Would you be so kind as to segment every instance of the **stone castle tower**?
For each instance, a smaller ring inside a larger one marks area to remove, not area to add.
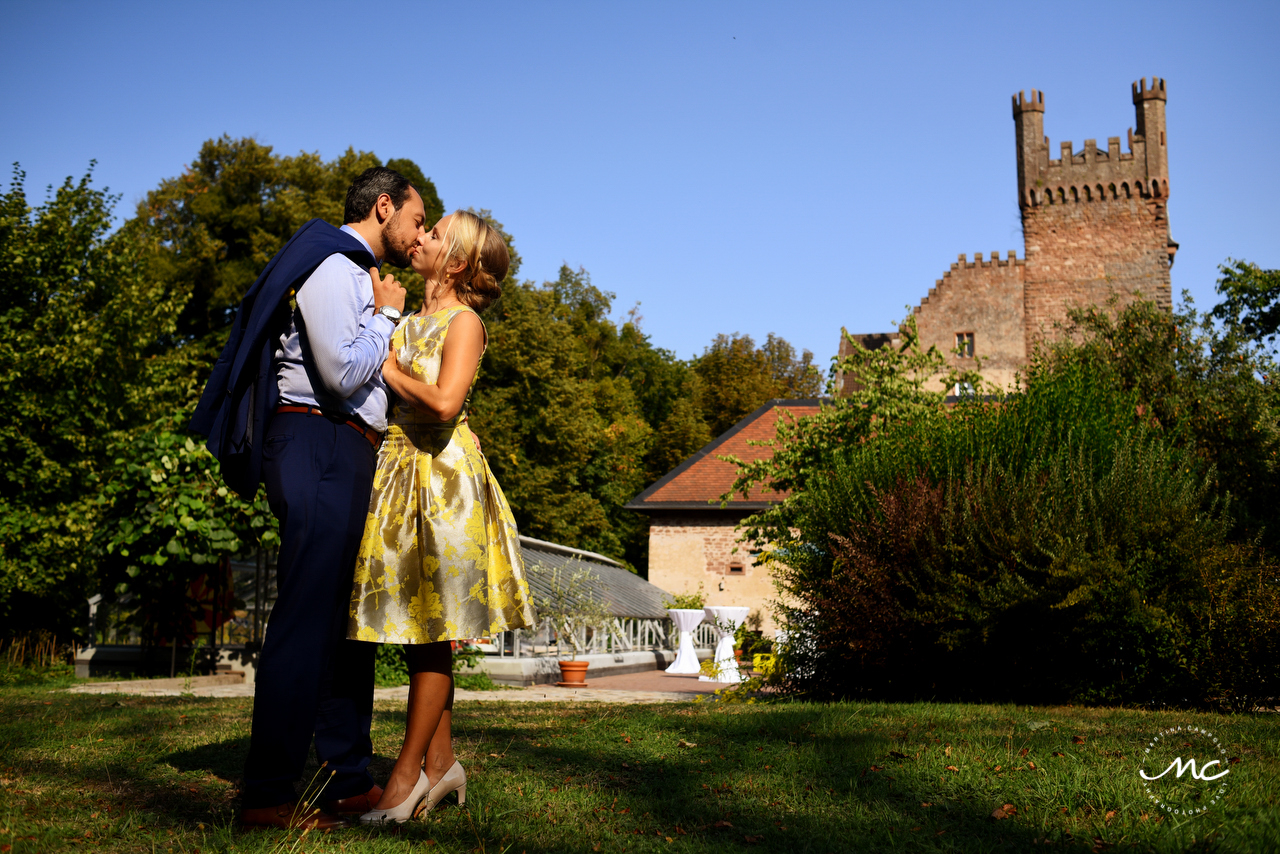
[[[1060,142],[1058,159],[1051,158],[1050,140],[1043,134],[1044,94],[1035,90],[1013,96],[1018,196],[1025,246],[1024,258],[992,252],[987,260],[979,251],[970,262],[963,253],[914,310],[923,348],[935,345],[961,367],[975,355],[983,358],[983,378],[1008,388],[1036,342],[1052,335],[1055,323],[1065,322],[1070,307],[1104,303],[1115,293],[1121,300],[1146,299],[1168,308],[1171,304],[1170,270],[1178,244],[1170,239],[1166,205],[1169,191],[1165,122],[1166,88],[1162,78],[1132,84],[1136,130],[1128,130],[1128,152],[1122,152],[1119,137],[1110,137],[1105,152],[1090,138],[1077,154],[1071,142]],[[898,338],[896,332],[852,336],[871,349]],[[840,354],[850,347],[842,335]]]

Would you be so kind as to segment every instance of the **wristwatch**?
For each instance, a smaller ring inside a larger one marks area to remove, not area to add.
[[[402,313],[393,307],[389,306],[383,306],[377,309],[375,313],[388,319],[394,324],[398,324],[402,317]]]

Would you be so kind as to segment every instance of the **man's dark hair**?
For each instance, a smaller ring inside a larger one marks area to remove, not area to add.
[[[345,202],[344,223],[353,223],[362,221],[368,217],[378,198],[383,194],[388,194],[395,209],[399,210],[408,198],[413,187],[408,179],[391,169],[384,167],[370,167],[355,179],[349,188]]]

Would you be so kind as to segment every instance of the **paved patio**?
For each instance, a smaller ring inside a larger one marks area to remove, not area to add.
[[[562,688],[551,684],[492,691],[457,690],[455,699],[461,701],[502,702],[569,702],[642,703],[687,702],[725,686],[718,683],[699,682],[696,676],[668,676],[658,670],[588,680],[585,688]],[[244,683],[239,675],[197,677],[88,683],[67,689],[71,693],[96,694],[124,694],[141,696],[253,697],[254,685]],[[402,701],[407,700],[408,686],[375,689],[375,700]]]

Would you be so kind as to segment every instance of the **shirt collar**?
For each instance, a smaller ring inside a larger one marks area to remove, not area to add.
[[[347,224],[341,226],[340,230],[345,232],[355,237],[369,252],[374,258],[380,270],[382,263],[382,259],[378,259],[376,255],[373,251],[370,245],[357,231]]]

